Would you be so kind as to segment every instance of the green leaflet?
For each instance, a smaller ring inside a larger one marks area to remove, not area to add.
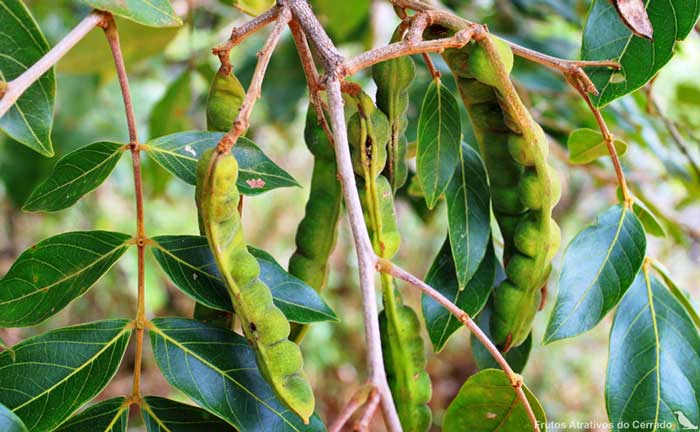
[[[154,27],[165,27],[180,26],[182,21],[173,10],[169,0],[79,0],[82,2],[96,9],[107,11],[111,13],[128,19],[143,25]]]
[[[632,211],[619,205],[611,208],[598,217],[597,222],[577,235],[566,250],[558,286],[559,290],[555,306],[549,321],[544,338],[544,343],[575,336],[595,326],[611,309],[615,307],[632,283],[644,259],[646,248],[646,239],[642,225]]]
[[[238,430],[265,430],[285,432],[323,432],[325,428],[317,415],[313,415],[307,425],[295,414],[287,409],[276,397],[272,389],[263,377],[256,364],[256,354],[246,339],[232,331],[210,326],[191,320],[176,318],[156,318],[149,325],[149,333],[156,362],[170,384],[181,391],[203,408],[232,425]]]
[[[126,432],[128,422],[129,406],[124,397],[116,397],[93,405],[72,417],[58,428],[55,432]]]
[[[614,431],[626,431],[639,430],[643,427],[660,431],[687,430],[700,424],[700,396],[697,391],[700,386],[700,335],[681,305],[656,278],[640,271],[629,289],[618,306],[610,335],[610,350],[606,378],[606,407]]]
[[[54,152],[51,137],[56,89],[56,84],[54,68],[53,67],[25,91],[7,112],[0,114],[0,129],[16,140],[45,156],[53,156]],[[33,17],[21,0],[3,0],[0,4],[0,27],[3,33],[3,39],[0,45],[0,82],[9,82],[18,77],[41,58],[49,49],[48,43]]]
[[[234,432],[235,430],[232,426],[210,413],[198,407],[156,396],[145,396],[141,407],[141,411],[147,431],[150,432],[185,432],[196,431],[219,432]]]
[[[22,327],[36,324],[55,314],[73,300],[86,292],[123,254],[130,246],[130,236],[125,234],[105,231],[90,231],[65,233],[43,240],[21,254],[4,277],[0,281],[0,327]]]
[[[290,332],[290,325],[283,313],[274,304],[269,287],[259,279],[260,268],[254,256],[249,253],[244,240],[238,206],[240,197],[236,184],[238,173],[238,163],[232,154],[220,154],[212,149],[204,153],[197,166],[197,181],[196,198],[201,224],[206,235],[217,265],[228,290],[235,310],[246,338],[255,350],[258,367],[279,398],[307,424],[313,412],[315,403],[313,393],[303,371],[303,359],[298,346],[287,339]]]
[[[609,155],[608,148],[602,133],[596,130],[585,128],[573,130],[568,139],[567,144],[569,151],[569,162],[573,164],[588,164],[598,159]],[[616,139],[613,144],[619,156],[623,155],[627,148],[627,144],[623,141]]]
[[[533,428],[527,415],[525,408],[516,393],[506,374],[500,370],[492,369],[486,369],[470,377],[464,384],[455,398],[447,408],[443,422],[443,430],[448,431],[494,431],[499,430],[511,432],[531,432]],[[546,419],[545,414],[539,402],[527,387],[523,385],[523,390],[533,410],[542,432],[546,431]]]
[[[51,176],[36,187],[23,206],[23,210],[31,212],[42,211],[52,212],[62,210],[75,204],[81,197],[95,189],[110,175],[126,147],[118,143],[102,141],[91,144],[67,154],[58,161]]]
[[[14,361],[8,353],[0,353],[0,382],[4,383],[0,391],[0,400],[18,416],[32,432],[52,431],[81,406],[93,398],[106,386],[117,371],[129,340],[132,328],[130,320],[107,320],[58,329],[27,339],[13,347],[16,355]]]
[[[447,186],[459,162],[459,156],[461,137],[461,116],[456,98],[439,80],[434,80],[427,89],[422,105],[418,124],[417,149],[417,172],[428,207],[432,209]]]

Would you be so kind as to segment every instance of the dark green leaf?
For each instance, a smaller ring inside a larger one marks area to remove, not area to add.
[[[51,140],[56,85],[53,67],[26,90],[6,114],[0,114],[0,129],[16,140],[45,156],[53,156],[54,152]],[[49,50],[49,45],[31,14],[20,0],[3,0],[0,4],[0,26],[2,33],[0,40],[0,81],[9,82],[19,76],[40,59]]]
[[[657,430],[670,431],[696,429],[700,422],[700,339],[697,330],[682,307],[655,277],[646,278],[643,272],[639,272],[632,286],[618,306],[610,336],[610,349],[606,380],[606,406],[612,425],[628,423],[627,427],[615,426],[615,431]]]
[[[193,186],[196,182],[195,168],[198,157],[206,150],[217,145],[223,134],[218,132],[208,132],[189,131],[169,135],[152,140],[147,143],[149,155],[164,168]],[[257,195],[281,187],[299,186],[297,181],[265,155],[256,144],[244,137],[240,137],[231,151],[239,163],[239,175],[237,183],[240,192],[245,195]]]
[[[478,153],[468,145],[463,143],[459,154],[460,162],[446,190],[445,194],[448,210],[449,237],[459,282],[459,286],[463,288],[477,271],[490,243],[491,228],[490,223],[490,197],[486,171]]]
[[[549,321],[544,339],[544,343],[575,336],[594,327],[611,309],[615,307],[631,284],[644,259],[646,248],[646,239],[642,225],[634,214],[625,207],[618,205],[608,210],[598,217],[596,224],[589,226],[577,235],[567,248],[564,258],[559,283],[559,290],[555,306]]]
[[[116,397],[93,405],[74,416],[60,426],[55,432],[126,432],[128,420],[129,408],[126,398],[122,397]]]
[[[11,411],[6,407],[0,403],[0,429],[4,432],[28,432],[28,430],[22,421]]]
[[[475,274],[463,290],[459,289],[454,263],[448,238],[446,239],[440,251],[431,266],[426,276],[426,282],[470,315],[476,315],[485,304],[492,289],[495,275],[495,256],[490,241],[486,253]],[[435,351],[439,352],[453,333],[463,326],[449,311],[429,296],[422,295],[422,309],[429,335]]]
[[[190,129],[192,123],[189,119],[188,112],[192,99],[192,86],[191,74],[189,70],[185,70],[182,74],[171,83],[163,96],[156,104],[153,108],[150,116],[149,127],[149,133],[151,137],[158,137],[176,132]]]
[[[37,211],[57,211],[70,207],[83,196],[96,188],[111,174],[125,147],[121,144],[112,142],[96,142],[67,154],[58,161],[51,176],[38,186],[32,193],[24,205],[23,210],[32,212]]]
[[[157,244],[153,249],[154,255],[163,269],[180,289],[195,300],[211,308],[226,311],[233,311],[231,301],[205,237],[193,236],[160,236],[153,239]],[[302,281],[288,273],[268,254],[260,250],[249,247],[249,251],[256,257],[261,268],[260,279],[270,287],[275,304],[290,321],[305,323],[321,321],[337,321],[337,317],[316,291]]]
[[[689,295],[677,285],[671,277],[669,271],[659,261],[653,261],[653,268],[657,271],[672,294],[683,307],[695,325],[700,331],[700,310],[693,304]]]
[[[599,91],[599,95],[593,99],[595,106],[601,107],[612,101],[641,87],[654,76],[672,57],[676,41],[685,39],[693,27],[700,13],[700,0],[670,0],[666,1],[656,0],[646,2],[647,13],[655,30],[653,40],[649,40],[635,35],[621,22],[614,7],[609,0],[595,0],[590,10],[584,30],[582,44],[582,58],[586,60],[614,60],[621,64],[621,70],[615,71],[604,68],[589,69],[587,72]]]
[[[64,233],[44,240],[22,253],[4,277],[0,281],[0,327],[21,327],[36,324],[55,314],[73,300],[86,292],[119,258],[128,249],[130,236],[120,233],[101,231]]]
[[[324,426],[315,414],[308,425],[304,425],[301,419],[282,405],[276,398],[272,389],[263,378],[257,368],[254,351],[243,337],[231,331],[190,320],[175,318],[157,318],[150,323],[150,336],[156,362],[170,384],[184,393],[203,408],[228,422],[239,430],[302,431],[324,431]]]
[[[602,157],[609,155],[608,147],[601,132],[592,129],[584,128],[573,130],[568,138],[567,146],[569,150],[569,162],[572,164],[588,164]],[[627,144],[623,141],[615,139],[613,144],[619,156],[623,155],[627,148]]]
[[[455,398],[450,404],[446,411],[443,423],[443,431],[466,431],[475,432],[500,431],[517,432],[524,431],[529,432],[533,429],[523,404],[518,397],[508,377],[503,371],[494,369],[486,369],[472,376],[466,381]],[[542,431],[545,431],[546,416],[539,402],[525,385],[523,389]]]
[[[512,369],[517,373],[521,373],[527,364],[532,346],[532,332],[523,343],[508,350],[504,357]],[[472,334],[470,339],[471,343],[471,350],[478,368],[481,370],[500,367],[489,352],[479,340]],[[490,331],[490,318],[493,306],[490,300],[479,313],[476,319],[477,324],[487,337],[491,338]]]
[[[52,431],[84,404],[93,398],[106,386],[117,371],[131,335],[131,322],[127,320],[107,320],[54,330],[28,339],[14,346],[16,357],[15,361],[6,353],[0,354],[0,400],[18,416],[32,432]]]
[[[428,207],[433,208],[450,181],[459,163],[459,156],[461,136],[461,116],[457,100],[450,90],[438,81],[434,80],[427,89],[422,105],[418,124],[417,153],[417,172]]]
[[[152,396],[146,396],[142,405],[141,410],[147,430],[149,432],[185,432],[196,431],[219,432],[236,432],[232,426],[201,408],[160,397]]]
[[[115,15],[120,16],[144,25],[154,27],[169,27],[182,25],[182,21],[173,10],[169,0],[79,0],[83,3],[96,9],[108,11]]]

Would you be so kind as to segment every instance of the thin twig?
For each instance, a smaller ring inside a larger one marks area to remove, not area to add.
[[[234,27],[228,40],[223,44],[212,49],[212,53],[216,55],[220,58],[222,65],[230,66],[229,54],[232,49],[243,41],[249,36],[253,34],[277,18],[279,13],[279,7],[275,6],[239,27]]]
[[[284,6],[279,12],[278,16],[272,31],[262,49],[258,54],[259,58],[250,84],[247,91],[239,112],[231,128],[221,139],[218,145],[218,153],[227,153],[236,144],[237,140],[249,127],[249,120],[256,101],[260,97],[262,84],[273,51],[277,45],[284,29],[291,19],[291,11]],[[212,163],[216,162],[216,158],[212,158]]]
[[[113,17],[108,15],[103,28],[113,56],[124,104],[129,134],[133,171],[136,206],[136,223],[137,229],[136,242],[138,250],[138,276],[137,313],[134,321],[136,336],[136,343],[132,392],[131,400],[136,403],[140,403],[141,397],[140,384],[143,349],[144,330],[146,318],[145,313],[145,248],[147,240],[144,225],[143,190],[139,144],[135,118],[124,60],[121,49],[118,31]]]
[[[367,383],[362,387],[353,395],[332,424],[328,427],[328,432],[340,432],[345,424],[347,423],[354,413],[366,403],[368,398],[373,391],[374,387],[371,383]]]
[[[378,392],[373,389],[370,393],[368,401],[365,406],[365,410],[361,417],[355,425],[353,430],[356,432],[365,432],[369,430],[369,426],[379,404],[381,398]]]
[[[3,95],[0,100],[0,117],[2,117],[27,89],[53,66],[72,48],[86,35],[94,28],[103,22],[105,18],[104,12],[94,11],[86,17],[70,32],[39,60],[19,76],[7,84]]]
[[[385,421],[388,429],[393,432],[402,431],[401,425],[387,380],[383,360],[378,320],[377,300],[375,286],[375,257],[365,222],[355,180],[349,148],[341,89],[340,77],[343,64],[343,58],[311,10],[307,2],[300,0],[287,0],[282,3],[290,6],[296,19],[312,43],[326,70],[326,88],[339,177],[342,185],[344,198],[357,255],[363,303],[363,310],[366,342],[367,346],[367,364],[369,379],[379,393]]]
[[[462,310],[440,293],[422,280],[387,260],[379,259],[377,262],[377,270],[389,274],[394,277],[402,280],[418,288],[424,293],[439,303],[444,307],[470,330],[474,335],[484,346],[508,377],[517,395],[524,407],[535,431],[540,432],[538,422],[522,388],[523,384],[522,377],[518,374],[514,372],[498,349],[471,318],[466,312]]]

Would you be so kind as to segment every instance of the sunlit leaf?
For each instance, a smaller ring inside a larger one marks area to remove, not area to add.
[[[16,140],[45,156],[53,156],[54,152],[51,140],[56,86],[54,70],[52,68],[25,91],[8,111],[0,117],[0,129]],[[0,81],[9,82],[19,76],[40,59],[49,49],[49,45],[31,14],[21,0],[3,0],[0,4],[0,27],[2,34],[0,38]]]
[[[217,145],[224,133],[210,132],[188,131],[169,135],[152,140],[147,143],[148,154],[161,166],[186,182],[192,185],[196,184],[195,171],[196,162],[204,151]],[[240,137],[231,151],[239,163],[239,175],[237,183],[240,192],[245,195],[255,195],[281,187],[299,186],[298,182],[285,171],[268,158],[256,144],[244,137]]]
[[[228,422],[239,430],[302,431],[321,431],[326,430],[317,415],[312,416],[308,426],[299,417],[281,404],[276,398],[272,389],[262,376],[257,367],[254,351],[243,337],[231,331],[190,320],[175,318],[156,318],[149,325],[151,342],[157,364],[170,384],[184,393],[203,408]]]
[[[443,422],[443,431],[462,431],[485,432],[491,431],[530,432],[534,430],[524,407],[507,375],[502,370],[486,369],[472,376],[466,381],[455,398],[447,408]],[[543,432],[546,430],[545,424],[546,420],[545,414],[539,402],[527,387],[522,387]]]
[[[619,205],[611,208],[599,216],[595,224],[588,227],[578,234],[567,248],[564,258],[558,286],[559,290],[556,302],[544,338],[545,343],[577,335],[594,327],[618,303],[629,287],[642,264],[646,249],[646,239],[642,225],[632,211]]]
[[[598,159],[609,155],[608,147],[601,132],[591,129],[584,128],[573,130],[569,136],[567,144],[569,151],[569,162],[573,164],[588,164]],[[623,155],[627,148],[627,144],[623,141],[615,139],[613,143],[619,157]]]
[[[70,207],[83,196],[96,188],[110,175],[123,152],[125,146],[118,143],[104,141],[91,144],[69,153],[58,161],[52,174],[34,190],[24,205],[23,210],[32,212],[39,211],[45,211],[49,212],[61,210]]]
[[[661,431],[692,430],[700,424],[700,340],[698,331],[682,307],[666,288],[654,277],[646,278],[643,272],[639,272],[633,284],[618,306],[610,335],[610,348],[606,380],[606,406],[614,431],[656,430]]]
[[[125,397],[116,397],[93,405],[72,417],[58,428],[55,432],[126,432],[127,428],[129,409],[129,404]]]
[[[177,16],[172,7],[169,0],[79,0],[83,3],[96,9],[107,11],[117,15],[147,26],[158,27],[165,27],[178,26],[182,24],[182,20]]]
[[[12,359],[8,353],[0,353],[0,400],[18,416],[32,432],[52,431],[84,404],[97,395],[109,382],[116,372],[120,364],[131,334],[131,322],[127,320],[108,320],[57,329],[28,339],[14,346],[16,358]]]
[[[21,327],[36,324],[55,314],[73,300],[86,292],[121,256],[128,249],[130,236],[125,234],[105,231],[86,231],[65,233],[43,240],[21,254],[0,282],[0,327]]]

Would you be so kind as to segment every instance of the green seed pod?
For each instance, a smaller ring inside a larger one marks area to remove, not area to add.
[[[415,64],[411,57],[399,57],[375,65],[372,69],[373,78],[377,86],[376,98],[377,106],[387,117],[389,124],[390,134],[387,148],[388,160],[383,172],[390,182],[394,192],[406,182],[407,174],[406,155],[407,143],[405,132],[407,125],[407,111],[409,103],[409,88],[415,78],[416,72]],[[398,28],[392,39],[392,43],[400,40],[402,35]]]
[[[355,98],[358,110],[348,121],[348,135],[354,171],[359,176],[365,178],[369,177],[376,178],[386,165],[387,157],[387,144],[390,134],[390,127],[386,115],[381,111],[377,109],[371,99],[364,92],[360,92]]]
[[[290,273],[302,280],[320,293],[326,283],[328,274],[328,262],[336,242],[338,222],[341,208],[342,194],[341,185],[337,178],[337,168],[332,145],[319,123],[314,108],[310,105],[307,114],[305,132],[305,143],[314,156],[314,165],[309,196],[305,210],[305,215],[298,227],[295,240],[296,248],[290,259],[288,268]],[[289,339],[300,342],[308,327],[293,323]]]
[[[222,66],[214,77],[210,87],[206,105],[207,130],[212,131],[226,132],[230,130],[239,112],[246,93],[238,78],[231,72],[229,72],[229,67]]]
[[[546,280],[551,268],[551,261],[560,242],[559,229],[550,216],[559,196],[559,183],[553,168],[546,163],[548,148],[544,132],[527,114],[527,110],[510,81],[504,79],[511,71],[513,60],[512,52],[505,42],[489,37],[457,50],[445,50],[443,56],[454,73],[488,172],[494,213],[504,239],[504,259],[508,278],[494,293],[494,315],[491,321],[493,339],[504,348],[521,343],[529,335],[532,319],[539,305],[540,289]],[[428,35],[432,37],[444,37],[447,35]],[[495,50],[487,48],[490,43]],[[497,54],[492,58],[489,53]]]
[[[524,342],[531,330],[533,320],[541,299],[541,293],[539,289],[529,292],[524,291],[513,285],[510,281],[506,280],[495,289],[493,294],[494,306],[490,322],[491,337],[498,345],[501,350],[506,351],[511,347],[517,346]]]
[[[388,181],[384,176],[380,175],[376,180],[371,191],[367,188],[369,184],[365,183],[364,188],[360,190],[360,195],[364,210],[368,209],[365,213],[365,219],[372,239],[375,252],[379,255],[385,258],[390,258],[394,256],[398,250],[400,245],[400,234],[398,230],[397,219],[395,210],[392,190]],[[377,215],[373,214],[376,207]],[[374,205],[370,200],[374,199]],[[371,195],[375,195],[373,199]]]
[[[214,148],[203,154],[197,165],[196,201],[204,230],[219,270],[228,289],[236,314],[240,319],[244,335],[255,351],[258,367],[281,401],[307,423],[314,410],[314,396],[302,369],[303,360],[298,346],[287,339],[291,327],[282,312],[274,305],[270,289],[259,279],[260,269],[257,261],[248,251],[243,235],[238,206],[240,197],[236,184],[238,173],[238,163],[232,154],[218,154]]]
[[[428,430],[431,424],[431,412],[427,405],[432,395],[430,379],[425,369],[426,363],[423,341],[420,335],[420,323],[416,314],[410,307],[401,305],[395,308],[396,317],[391,321],[387,316],[387,311],[382,311],[379,316],[379,320],[383,355],[388,381],[397,409],[402,427],[405,431],[418,432],[424,432]]]

